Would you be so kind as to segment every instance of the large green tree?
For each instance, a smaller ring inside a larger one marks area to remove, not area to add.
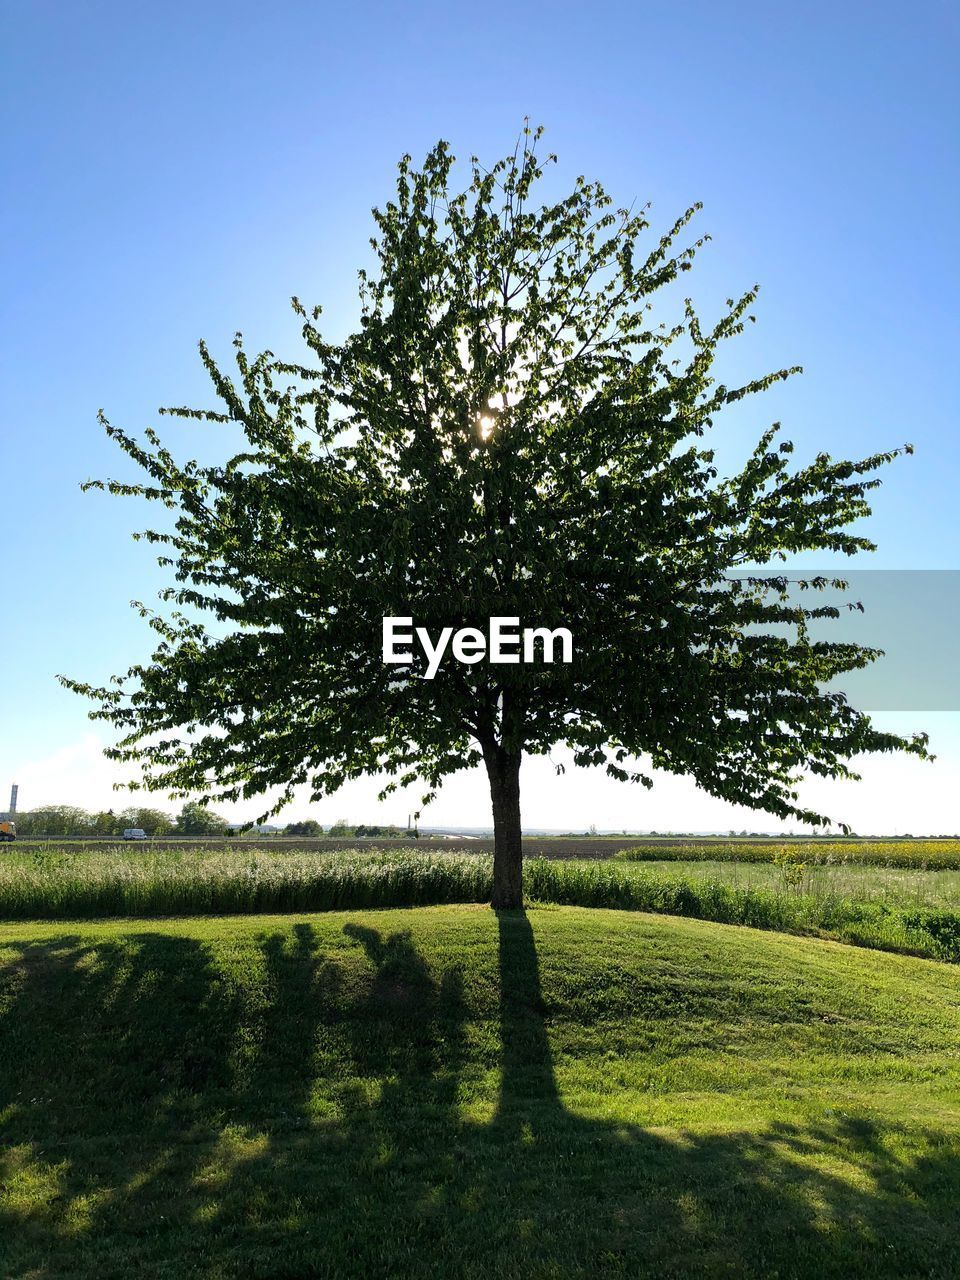
[[[420,778],[432,793],[447,773],[485,764],[495,827],[495,906],[521,902],[520,772],[522,758],[566,743],[577,765],[603,765],[614,778],[650,784],[645,766],[691,775],[709,794],[786,818],[826,822],[797,801],[800,772],[850,778],[852,756],[873,751],[926,753],[925,740],[882,733],[825,682],[874,659],[872,649],[812,639],[809,619],[832,612],[793,600],[784,574],[741,576],[804,551],[852,554],[873,546],[849,526],[869,512],[868,495],[897,448],[853,463],[822,454],[791,467],[791,445],[771,426],[736,475],[719,476],[707,435],[720,411],[795,371],[785,368],[732,387],[712,376],[717,349],[745,327],[756,290],[731,300],[710,325],[678,298],[675,323],[656,323],[651,301],[687,271],[703,241],[688,238],[694,205],[663,235],[649,239],[648,211],[616,210],[600,184],[579,177],[564,197],[544,200],[539,135],[525,131],[516,151],[487,170],[474,157],[466,189],[454,189],[450,147],[440,142],[419,169],[403,157],[394,200],[374,212],[373,267],[361,273],[358,329],[340,343],[322,336],[318,313],[294,300],[307,350],[297,361],[247,354],[238,335],[234,376],[200,346],[220,407],[165,412],[243,428],[245,447],[221,466],[177,462],[151,429],[142,442],[105,421],[106,431],[146,472],[143,484],[107,483],[112,492],[146,496],[175,512],[175,523],[148,533],[177,579],[165,596],[182,607],[166,617],[144,611],[160,639],[152,658],[104,689],[65,680],[99,704],[93,713],[122,731],[111,756],[140,764],[147,787],[235,800],[306,783],[317,798],[370,771],[388,774],[387,790]],[[523,625],[567,625],[575,638],[573,663],[499,665],[445,661],[430,680],[422,652],[406,667],[381,661],[383,616],[409,616],[435,636],[442,627],[486,626],[491,616],[519,617]]]
[[[15,814],[14,819],[20,837],[76,838],[91,834],[91,815],[80,807],[68,805],[48,805]]]
[[[124,829],[134,828],[143,830],[148,837],[164,836],[170,834],[174,826],[174,820],[171,815],[163,811],[144,807],[133,807],[125,810],[119,815],[115,823],[115,834],[121,834]]]
[[[223,836],[227,831],[228,825],[226,819],[211,811],[204,805],[196,801],[188,801],[183,806],[176,820],[175,832],[179,835],[190,836]]]

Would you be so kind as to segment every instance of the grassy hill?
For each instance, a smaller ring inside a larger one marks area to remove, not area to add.
[[[0,937],[0,1274],[6,1277],[505,1277],[954,1277],[960,1211],[960,969],[930,961],[691,920],[561,906],[501,915],[473,905],[299,916],[6,925]]]

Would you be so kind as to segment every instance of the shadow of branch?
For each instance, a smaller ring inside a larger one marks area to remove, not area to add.
[[[4,1275],[277,1276],[727,1276],[953,1276],[960,1156],[955,1140],[911,1129],[911,1156],[904,1156],[903,1129],[850,1117],[807,1129],[779,1124],[759,1133],[661,1133],[575,1114],[558,1089],[535,933],[523,911],[496,916],[499,986],[495,1009],[469,995],[458,964],[425,958],[409,934],[347,924],[343,952],[322,944],[308,923],[261,937],[255,971],[239,980],[209,947],[182,935],[144,931],[95,946],[74,938],[7,948],[0,1011],[0,1112],[3,1122],[0,1270]]]

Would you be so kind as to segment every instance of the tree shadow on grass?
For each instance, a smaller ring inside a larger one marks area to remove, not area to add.
[[[238,976],[207,945],[179,934],[141,932],[93,945],[71,936],[14,948],[0,1015],[0,1112],[3,1122],[0,1272],[5,1276],[403,1277],[732,1276],[953,1276],[960,1166],[956,1144],[931,1135],[905,1159],[896,1129],[844,1118],[816,1129],[777,1124],[762,1132],[664,1135],[636,1126],[584,1118],[566,1107],[556,1081],[534,933],[524,912],[499,913],[499,1022],[471,1005],[457,964],[428,964],[409,934],[347,924],[343,942],[365,954],[360,971],[302,922],[261,937],[254,970]]]

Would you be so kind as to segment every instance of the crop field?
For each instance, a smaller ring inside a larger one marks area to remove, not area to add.
[[[787,850],[809,864],[854,864],[960,870],[960,838],[888,839],[755,838],[603,836],[523,837],[525,857],[582,860],[617,858],[639,861],[693,861],[763,863],[775,861]],[[139,848],[152,851],[189,852],[198,850],[333,853],[360,849],[448,851],[493,853],[493,839],[425,836],[416,841],[406,837],[234,837],[226,838],[166,836],[133,845],[115,840],[73,839],[19,839],[16,849],[31,851],[41,848],[101,852]]]
[[[876,900],[904,906],[937,907],[960,910],[960,870],[937,870],[895,861],[889,864],[857,863],[850,861],[823,862],[807,861],[803,853],[796,853],[789,859],[778,863],[696,859],[655,859],[630,860],[631,865],[650,873],[682,877],[691,881],[706,880],[716,881],[734,888],[759,888],[777,891],[788,890],[823,898],[838,897]]]
[[[655,842],[637,841],[620,845],[608,856],[639,862],[680,861],[755,863],[776,862],[786,857],[812,865],[857,865],[944,870],[960,870],[960,839],[878,840],[847,839],[842,841],[812,839],[747,841],[731,840]]]

